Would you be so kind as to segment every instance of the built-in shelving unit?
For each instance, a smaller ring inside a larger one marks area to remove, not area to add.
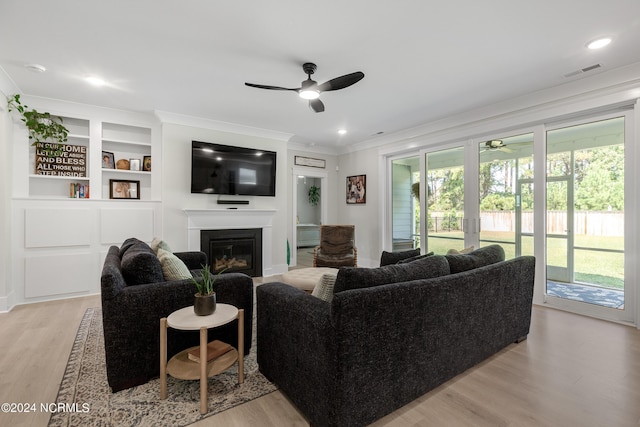
[[[90,183],[90,174],[89,161],[91,153],[90,128],[90,124],[89,120],[80,119],[68,117],[62,117],[64,126],[69,130],[68,139],[66,144],[85,147],[86,155],[82,166],[84,170],[80,176],[70,176],[46,175],[47,170],[37,170],[36,161],[36,147],[32,145],[29,148],[29,165],[30,169],[29,178],[29,196],[56,199],[70,197],[70,184],[77,183],[88,187]],[[55,167],[54,163],[51,167]]]
[[[162,213],[160,198],[160,173],[161,157],[159,125],[154,116],[38,99],[28,103],[61,117],[69,132],[63,155],[48,155],[29,143],[27,128],[15,117],[11,153],[15,166],[12,171],[12,232],[11,251],[14,267],[11,282],[15,284],[13,301],[19,303],[99,293],[99,276],[108,248],[112,245],[121,245],[124,240],[133,236],[148,242],[161,233]],[[139,198],[110,199],[109,180],[139,181]],[[139,159],[141,171],[103,168],[103,151],[113,153],[114,163],[121,159]],[[152,170],[144,170],[144,158],[157,160],[157,167]]]
[[[109,199],[109,186],[111,180],[121,180],[140,181],[140,199],[151,200],[151,170],[145,170],[145,159],[151,159],[152,143],[152,137],[151,128],[142,127],[102,122],[101,156],[106,152],[113,154],[116,169],[102,167],[102,199]],[[127,160],[130,164],[132,160],[138,160],[140,170],[122,169],[117,167],[120,160]]]
[[[47,199],[59,199],[76,198],[80,200],[96,199],[110,200],[110,180],[136,181],[140,183],[140,200],[153,200],[151,163],[153,143],[152,127],[138,126],[62,116],[63,123],[69,131],[67,145],[86,147],[81,170],[77,176],[48,175],[56,168],[55,161],[58,159],[52,159],[51,165],[41,165],[37,170],[36,153],[37,148],[33,145],[29,146],[29,172],[27,176],[26,189],[22,192],[18,191],[14,196]],[[105,167],[102,161],[104,152],[112,153],[115,167],[119,160],[125,160],[131,164],[131,159],[139,162],[139,170],[111,168]],[[71,187],[76,183],[89,197],[75,197]]]

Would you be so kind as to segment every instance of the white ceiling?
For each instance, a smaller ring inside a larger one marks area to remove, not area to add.
[[[291,142],[337,148],[374,138],[378,132],[390,133],[640,61],[640,0],[535,0],[440,1],[278,0],[213,1],[209,0],[56,0],[0,0],[0,65],[23,94],[142,112],[164,111],[294,134]],[[301,68],[303,62],[315,62],[319,68],[313,77],[318,83],[359,70],[366,77],[352,87],[320,95],[327,111],[314,114],[294,92],[272,91],[246,87],[244,82],[297,88],[306,77]],[[585,43],[604,34],[614,38],[610,47],[597,51],[586,50]],[[97,89],[82,81],[86,75],[100,75],[109,85]],[[601,69],[567,78],[566,74],[600,63]],[[34,73],[23,66],[34,62],[48,68],[44,73]],[[341,127],[349,130],[343,137],[336,133]]]

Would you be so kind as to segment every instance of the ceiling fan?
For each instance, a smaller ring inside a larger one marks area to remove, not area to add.
[[[509,149],[505,143],[501,140],[491,140],[484,143],[485,147],[481,152],[489,150],[500,150],[511,153],[513,150]]]
[[[311,79],[311,75],[316,71],[317,67],[314,63],[304,63],[302,66],[303,70],[308,77],[307,79],[301,82],[301,88],[287,88],[276,86],[263,85],[244,82],[247,86],[264,89],[294,91],[298,93],[301,98],[309,100],[309,106],[315,113],[323,112],[325,109],[324,105],[319,98],[321,92],[333,91],[343,89],[352,85],[364,78],[364,73],[358,71],[332,79],[320,84]]]

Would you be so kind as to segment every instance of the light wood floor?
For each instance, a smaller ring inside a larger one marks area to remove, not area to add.
[[[528,340],[508,348],[486,361],[375,423],[374,427],[426,426],[613,426],[617,427],[640,426],[640,330],[551,309],[534,307],[531,332]],[[86,308],[100,306],[99,296],[19,306],[7,314],[0,314],[0,402],[54,402],[79,323]],[[256,426],[275,427],[308,425],[300,414],[279,391],[198,422],[196,426]],[[12,414],[0,413],[0,426],[47,426],[48,413]]]

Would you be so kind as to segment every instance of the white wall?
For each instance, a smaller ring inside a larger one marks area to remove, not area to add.
[[[11,195],[12,173],[11,161],[13,157],[12,152],[12,144],[13,124],[10,116],[6,109],[6,104],[0,102],[0,146],[2,147],[0,151],[0,268],[0,312],[9,310],[7,309],[13,305],[12,297],[13,293],[13,285],[11,281],[12,269],[10,246],[9,242],[12,242],[11,225]],[[0,91],[0,99],[4,99],[5,95]]]
[[[336,195],[338,216],[340,224],[355,224],[355,243],[358,250],[358,265],[365,267],[378,267],[382,249],[381,244],[381,209],[380,202],[383,189],[380,185],[380,172],[379,168],[380,160],[377,150],[367,150],[343,155],[339,157],[339,190]],[[346,184],[347,176],[366,175],[366,204],[346,204]]]
[[[192,140],[276,151],[277,158],[276,197],[243,196],[221,196],[221,199],[249,200],[249,205],[241,208],[256,209],[273,209],[277,211],[274,217],[273,230],[272,258],[274,271],[286,271],[286,243],[289,193],[287,191],[287,161],[286,142],[281,140],[198,127],[191,125],[164,123],[162,130],[162,144],[163,158],[162,171],[163,239],[167,241],[174,251],[183,251],[188,249],[186,209],[220,209],[225,207],[217,204],[218,196],[206,194],[190,194],[191,164],[191,144]]]

